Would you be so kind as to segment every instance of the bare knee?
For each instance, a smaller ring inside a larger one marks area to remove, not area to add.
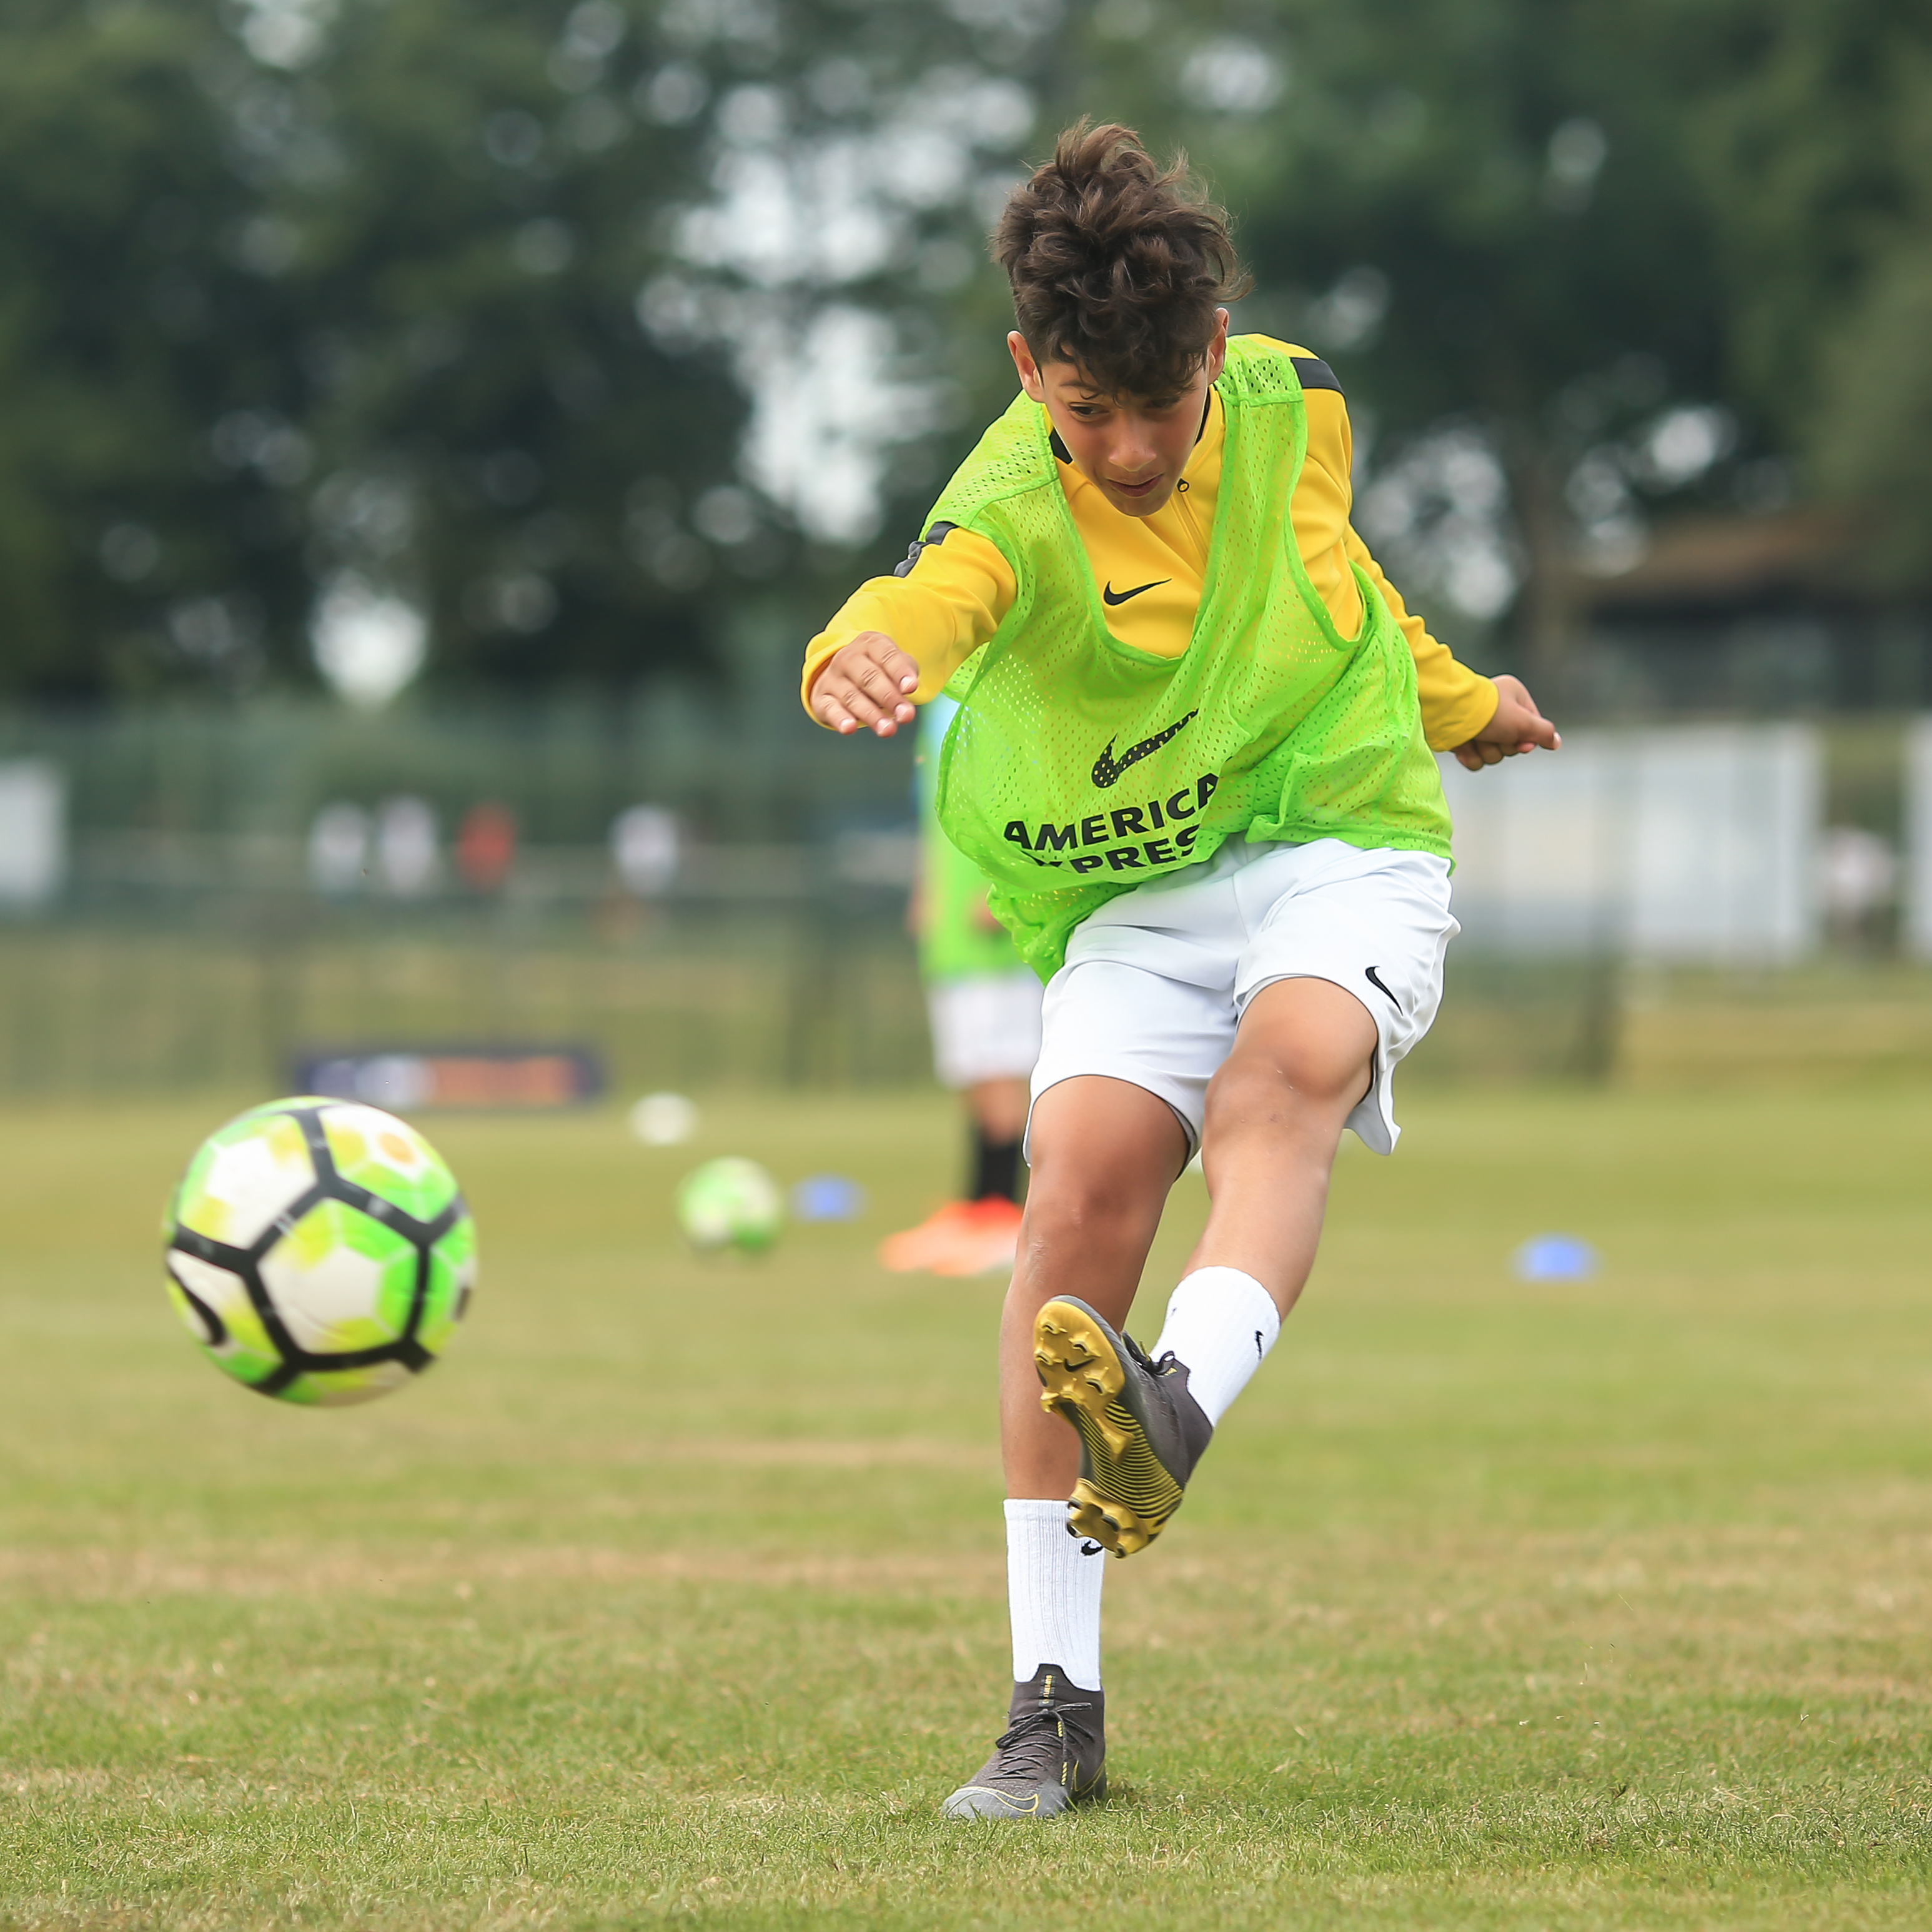
[[[1307,1045],[1291,1040],[1274,1040],[1238,1050],[1209,1082],[1206,1118],[1210,1132],[1216,1123],[1234,1118],[1265,1120],[1285,1126],[1351,1111],[1366,1091],[1372,1071],[1368,1060],[1336,1052],[1327,1041]]]
[[[1255,994],[1242,1016],[1233,1051],[1209,1088],[1209,1111],[1283,1118],[1348,1112],[1369,1089],[1377,1042],[1376,1022],[1358,998],[1334,982],[1318,978],[1294,978],[1270,983]]]
[[[1148,1187],[1137,1178],[1071,1162],[1036,1168],[1030,1184],[1027,1202],[1027,1222],[1030,1237],[1106,1241],[1124,1226],[1136,1226],[1148,1214]]]

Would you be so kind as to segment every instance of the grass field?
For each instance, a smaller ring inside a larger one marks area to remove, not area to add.
[[[41,1108],[0,1115],[0,1924],[109,1928],[889,1927],[1922,1928],[1932,1922],[1932,1096],[1894,1090],[1805,1098],[1417,1094],[1396,1160],[1346,1153],[1317,1280],[1162,1545],[1108,1577],[1112,1802],[1041,1830],[946,1825],[935,1810],[998,1727],[1007,1670],[988,1358],[998,1288],[884,1276],[870,1249],[943,1189],[956,1153],[940,1099],[717,1100],[694,1149],[640,1150],[614,1116],[432,1123],[480,1216],[485,1274],[468,1330],[422,1385],[368,1410],[290,1412],[227,1385],[199,1359],[160,1292],[154,1220],[172,1173],[218,1109]],[[872,1204],[856,1227],[800,1229],[764,1265],[700,1265],[680,1252],[668,1222],[670,1184],[701,1153],[754,1153],[788,1180],[830,1166],[862,1180]],[[1546,1228],[1584,1234],[1607,1258],[1590,1286],[1518,1285],[1509,1251]],[[1201,1209],[1194,1180],[1178,1193],[1150,1282],[1162,1289]]]

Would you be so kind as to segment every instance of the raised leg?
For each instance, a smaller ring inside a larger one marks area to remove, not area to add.
[[[1249,1003],[1230,1054],[1209,1085],[1203,1140],[1204,1166],[1212,1205],[1208,1224],[1188,1264],[1189,1272],[1213,1266],[1238,1269],[1263,1284],[1285,1317],[1298,1298],[1316,1258],[1331,1168],[1346,1120],[1369,1090],[1377,1040],[1375,1022],[1352,994],[1328,980],[1299,977],[1267,986]]]
[[[1210,1084],[1204,1141],[1214,1209],[1188,1271],[1168,1300],[1166,1321],[1149,1360],[1136,1358],[1106,1310],[1056,1302],[1041,1316],[1041,1378],[1056,1409],[1078,1430],[1084,1452],[1068,1520],[1076,1532],[1124,1557],[1148,1546],[1172,1516],[1216,1424],[1264,1359],[1312,1265],[1323,1216],[1330,1168],[1343,1122],[1367,1088],[1376,1038],[1373,1020],[1347,992],[1323,980],[1277,982],[1251,1003],[1229,1056]]]

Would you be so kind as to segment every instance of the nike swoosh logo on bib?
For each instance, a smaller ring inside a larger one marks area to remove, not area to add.
[[[1119,606],[1146,591],[1166,584],[1172,580],[1157,580],[1132,589],[1116,592],[1112,590],[1110,580],[1102,590],[1103,602],[1111,607]]]
[[[1091,781],[1096,788],[1106,788],[1114,784],[1128,769],[1170,742],[1198,713],[1198,710],[1190,713],[1161,732],[1129,748],[1118,758],[1114,758],[1114,742],[1111,740],[1092,767]]]

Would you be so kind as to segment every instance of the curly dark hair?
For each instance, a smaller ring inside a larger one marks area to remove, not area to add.
[[[1174,393],[1194,379],[1214,334],[1216,308],[1252,286],[1236,255],[1226,212],[1212,202],[1190,173],[1184,154],[1162,170],[1132,130],[1114,123],[1092,127],[1084,118],[1060,136],[1053,158],[1012,192],[992,240],[992,251],[1011,282],[1018,328],[1037,362],[1071,361],[1105,394],[1146,398]]]

